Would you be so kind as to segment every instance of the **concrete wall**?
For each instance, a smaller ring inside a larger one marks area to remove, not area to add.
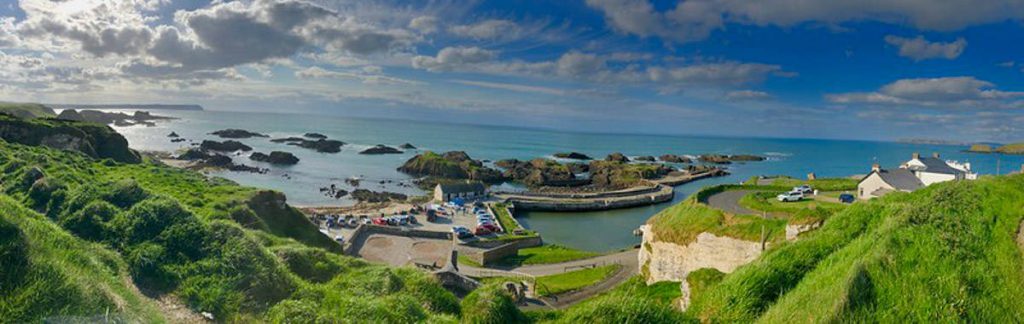
[[[483,241],[473,242],[465,245],[473,248],[461,248],[457,249],[461,254],[479,264],[486,265],[509,256],[517,255],[519,249],[544,245],[541,236],[537,236],[507,241]]]
[[[449,232],[442,232],[413,229],[402,227],[382,226],[376,225],[360,224],[352,234],[350,238],[345,245],[344,250],[344,254],[349,255],[353,255],[353,242],[359,242],[374,234],[379,234],[399,236],[410,237],[418,237],[430,239],[449,240],[453,240],[453,234]]]
[[[927,186],[935,183],[956,180],[956,176],[949,174],[943,174],[928,172],[916,172],[916,173],[923,183]]]
[[[602,199],[603,198],[575,200],[565,199],[536,200],[515,198],[509,198],[508,201],[512,202],[517,209],[524,210],[557,211],[592,211],[634,207],[654,204],[669,201],[674,197],[674,191],[671,187],[665,186],[659,192],[651,194],[646,194],[629,197],[621,197]]]

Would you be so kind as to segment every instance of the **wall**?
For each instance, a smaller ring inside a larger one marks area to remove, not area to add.
[[[935,183],[955,180],[955,175],[945,174],[941,174],[929,172],[916,172],[916,173],[924,184],[927,186]]]
[[[430,239],[453,240],[453,234],[449,232],[427,231],[423,230],[411,229],[403,227],[382,226],[376,225],[360,224],[352,234],[350,239],[346,243],[344,249],[344,254],[349,255],[353,255],[353,242],[359,242],[374,234],[379,234],[399,236],[410,237],[418,237]]]
[[[657,241],[654,237],[649,225],[645,225],[641,227],[643,234],[643,243],[638,255],[641,273],[645,274],[647,283],[653,283],[661,281],[683,281],[690,272],[703,268],[714,268],[724,273],[731,273],[735,268],[750,262],[762,254],[762,244],[758,242],[748,241],[727,237],[721,237],[708,233],[700,233],[694,242],[684,246],[673,243]]]
[[[656,193],[645,194],[627,197],[602,198],[582,199],[539,199],[519,198],[513,197],[506,199],[514,204],[516,209],[525,210],[558,211],[591,211],[615,209],[649,205],[669,201],[674,197],[674,190],[668,186],[660,186],[661,190]]]
[[[858,184],[858,199],[866,199],[877,198],[873,195],[871,193],[880,188],[884,188],[892,190],[893,188],[884,182],[881,178],[877,173],[872,173]]]

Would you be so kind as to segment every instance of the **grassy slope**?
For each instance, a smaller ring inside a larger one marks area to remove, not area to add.
[[[548,264],[565,262],[593,257],[600,255],[599,253],[578,250],[566,247],[548,244],[542,246],[520,249],[517,255],[508,257],[497,262],[499,265],[508,266],[514,266],[544,264]]]
[[[543,295],[548,296],[576,290],[596,284],[604,280],[614,273],[619,269],[620,265],[610,265],[606,266],[573,271],[554,275],[538,277],[537,280],[538,291]]]
[[[239,225],[267,220],[249,208],[255,191],[223,180],[209,179],[195,173],[152,164],[125,164],[94,160],[77,153],[0,142],[0,166],[5,170],[1,180],[5,192],[22,204],[47,213],[53,233],[66,236],[53,223],[118,252],[125,261],[135,282],[157,293],[176,295],[194,310],[212,312],[219,320],[251,322],[260,320],[307,319],[334,322],[369,320],[388,322],[433,321],[452,321],[461,311],[454,296],[440,287],[434,279],[419,271],[375,266],[275,235],[275,230],[244,229]],[[47,308],[33,308],[20,317],[37,318],[61,314],[59,299],[43,301]],[[68,314],[94,315],[93,309],[72,309]],[[31,306],[26,300],[16,300],[7,304],[20,308]],[[13,273],[11,264],[0,264],[0,273]],[[300,215],[291,219],[298,224],[306,221]],[[57,245],[52,249],[63,250],[66,245]],[[308,232],[315,233],[316,229],[310,225]]]
[[[997,152],[1009,154],[1024,154],[1024,142],[1020,143],[1014,143],[1001,146],[995,150]]]
[[[25,118],[55,117],[56,115],[53,110],[41,104],[31,103],[18,103],[0,102],[0,112],[7,113],[18,117]]]
[[[696,321],[674,310],[673,301],[681,295],[678,283],[667,282],[650,285],[646,285],[641,277],[637,276],[602,294],[560,311],[537,311],[528,313],[537,323],[687,323]]]
[[[119,319],[131,322],[161,322],[161,315],[148,300],[133,290],[129,283],[127,267],[118,254],[96,243],[90,243],[70,235],[42,216],[25,208],[9,197],[0,194],[0,231],[4,232],[0,240],[0,251],[11,252],[12,246],[23,246],[23,250],[14,251],[19,255],[0,253],[3,262],[0,276],[0,319],[16,322],[33,322],[48,318],[78,318],[90,321],[102,320],[105,314],[111,319]]]
[[[688,313],[698,318],[724,322],[772,322],[893,321],[927,321],[1008,322],[1024,317],[1024,297],[1021,252],[1014,240],[1024,206],[1024,175],[965,182],[937,184],[910,194],[893,194],[878,200],[856,204],[830,218],[821,229],[810,233],[799,241],[775,247],[754,262],[728,275],[710,290],[696,298]]]
[[[700,233],[706,232],[721,236],[726,236],[751,241],[760,241],[763,233],[769,241],[776,241],[784,238],[786,221],[781,219],[765,219],[759,216],[747,215],[728,215],[717,209],[689,200],[664,210],[648,220],[655,237],[658,241],[675,243],[681,245],[686,245],[694,241]]]

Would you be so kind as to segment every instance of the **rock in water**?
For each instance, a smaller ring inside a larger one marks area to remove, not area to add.
[[[178,138],[179,136],[178,134],[172,131],[171,133],[167,135],[167,137],[172,138]]]
[[[257,137],[269,137],[266,135],[262,134],[240,129],[223,129],[225,130],[220,130],[210,133],[210,134],[218,136],[222,138],[236,138],[234,139]]]
[[[605,159],[606,161],[617,162],[627,163],[631,161],[623,154],[618,152],[616,152],[608,155]]]
[[[640,156],[635,158],[635,160],[639,161],[650,162],[654,162],[655,160],[656,159],[652,156]]]
[[[204,140],[200,145],[200,149],[205,150],[219,151],[223,152],[246,151],[251,151],[252,148],[240,142],[230,140],[222,142],[213,141],[209,140]]]
[[[327,136],[319,133],[315,133],[311,132],[310,133],[306,133],[305,132],[304,137],[316,139],[327,139]]]
[[[554,156],[558,158],[570,159],[581,160],[591,160],[592,158],[585,154],[577,152],[562,152],[558,153],[555,153]]]
[[[298,163],[299,159],[292,154],[288,152],[278,151],[273,151],[268,155],[260,152],[256,152],[250,155],[250,159],[257,161],[280,165],[293,165]]]
[[[441,178],[456,179],[464,179],[477,180],[485,182],[499,182],[506,179],[501,172],[483,165],[482,161],[472,160],[466,152],[458,151],[453,151],[440,154],[428,151],[417,155],[405,162],[402,166],[398,168],[398,171],[416,176],[429,176]]]
[[[403,153],[403,152],[395,148],[379,144],[375,146],[364,150],[358,153],[360,154],[373,155],[386,154],[399,154]]]
[[[409,143],[405,143],[401,145],[400,144],[399,148],[409,150],[413,150],[417,149],[415,146]]]
[[[659,157],[659,158],[662,162],[675,163],[692,163],[692,160],[684,156],[680,156],[672,154],[666,154]]]

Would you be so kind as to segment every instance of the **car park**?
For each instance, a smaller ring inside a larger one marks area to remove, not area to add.
[[[790,202],[799,201],[803,199],[803,193],[794,191],[793,192],[789,192],[781,194],[777,196],[777,199],[782,202]]]

